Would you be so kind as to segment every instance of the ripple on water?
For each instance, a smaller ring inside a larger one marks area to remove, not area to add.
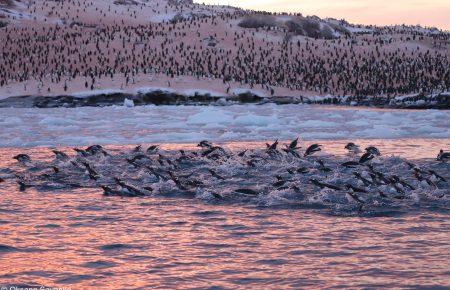
[[[5,244],[0,244],[0,254],[3,253],[8,253],[16,251],[18,251],[18,249],[12,246],[4,245]]]
[[[93,261],[87,262],[81,265],[82,267],[98,269],[111,268],[117,266],[118,264],[114,262],[102,260],[97,260],[99,261]]]
[[[108,244],[100,246],[99,249],[103,251],[117,251],[131,249],[135,248],[135,246],[127,244],[118,243],[114,243],[112,244]]]
[[[56,280],[56,283],[63,284],[75,284],[83,281],[96,279],[100,278],[98,276],[82,274],[71,274],[66,277]]]

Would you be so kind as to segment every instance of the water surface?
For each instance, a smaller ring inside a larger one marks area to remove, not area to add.
[[[356,215],[338,216],[323,208],[290,204],[265,204],[244,202],[224,203],[196,198],[153,196],[138,198],[104,197],[100,188],[86,188],[67,190],[38,191],[32,188],[20,193],[15,183],[7,182],[0,185],[0,227],[2,231],[0,243],[0,285],[19,285],[69,286],[74,289],[99,287],[128,289],[175,288],[233,289],[238,288],[313,288],[334,286],[344,288],[368,288],[394,287],[421,288],[427,286],[450,286],[450,210],[446,207],[416,207],[406,210],[374,216]],[[448,146],[450,140],[440,139],[395,140],[397,141],[363,140],[368,144],[379,145],[382,152],[387,155],[394,154],[421,162],[431,162],[438,148]],[[52,157],[47,148],[17,149],[0,149],[0,169],[15,166],[11,157],[20,152],[30,153],[35,160],[44,161]],[[344,156],[343,141],[323,142],[326,152]],[[261,147],[263,142],[247,143],[232,142],[224,144],[227,148]],[[165,144],[164,149],[194,148],[194,145]],[[107,150],[129,150],[132,146],[111,146]]]

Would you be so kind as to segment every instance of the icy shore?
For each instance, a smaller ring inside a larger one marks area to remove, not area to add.
[[[450,110],[396,110],[327,106],[302,105],[248,104],[246,105],[216,106],[149,106],[129,107],[123,106],[39,109],[33,108],[0,108],[0,147],[67,146],[77,146],[95,144],[135,144],[156,142],[161,143],[182,143],[197,142],[203,139],[213,139],[218,142],[235,141],[264,141],[278,138],[287,140],[297,135],[306,140],[329,139],[359,139],[444,138],[450,138]]]
[[[279,95],[269,96],[256,90],[248,89],[234,89],[227,93],[221,93],[205,90],[189,90],[181,92],[170,88],[143,88],[133,91],[115,90],[99,90],[59,95],[29,95],[0,98],[0,108],[14,107],[19,108],[50,108],[65,107],[69,108],[80,107],[99,107],[123,104],[127,100],[133,101],[133,105],[209,105],[254,104],[272,103],[277,104],[318,104],[352,106],[363,106],[383,108],[412,109],[450,109],[450,92],[431,94],[415,94],[393,97],[382,96],[378,97],[370,96],[335,96],[331,95],[317,96],[308,95],[290,96]]]

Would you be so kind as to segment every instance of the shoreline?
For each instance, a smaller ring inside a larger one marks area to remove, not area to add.
[[[123,105],[129,107],[148,105],[169,105],[220,106],[254,104],[264,104],[271,103],[279,105],[293,104],[324,105],[363,107],[370,107],[390,109],[433,109],[446,110],[450,109],[450,92],[446,92],[428,95],[424,94],[415,94],[393,97],[384,97],[364,96],[360,97],[348,96],[334,96],[330,95],[316,96],[293,95],[289,96],[281,95],[267,96],[256,90],[243,88],[235,89],[233,94],[222,94],[200,89],[191,89],[189,93],[182,92],[169,88],[159,87],[161,88],[144,88],[138,89],[133,92],[121,90],[94,90],[86,92],[50,95],[27,95],[6,97],[0,100],[0,108],[56,108],[99,107]]]

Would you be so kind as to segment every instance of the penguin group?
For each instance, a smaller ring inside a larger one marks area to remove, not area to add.
[[[374,103],[393,100],[397,95],[428,93],[450,90],[450,60],[448,52],[449,33],[435,31],[431,32],[391,27],[370,28],[373,32],[364,35],[347,32],[334,39],[322,39],[310,37],[300,38],[286,27],[280,28],[270,25],[247,29],[236,24],[248,17],[260,17],[271,15],[236,9],[226,9],[222,12],[202,13],[161,23],[145,21],[137,22],[136,18],[142,18],[143,10],[153,8],[154,12],[175,11],[184,14],[191,9],[209,8],[198,4],[172,5],[169,1],[160,4],[147,1],[128,9],[129,16],[123,20],[116,4],[108,5],[108,9],[91,1],[62,1],[29,1],[28,11],[32,17],[37,10],[52,15],[61,21],[32,22],[8,26],[0,31],[0,38],[4,40],[0,45],[0,88],[16,83],[23,83],[26,91],[27,81],[38,81],[39,91],[70,90],[77,86],[84,86],[86,90],[100,89],[103,83],[114,80],[124,87],[134,85],[137,79],[156,75],[167,78],[168,85],[181,76],[216,79],[228,85],[233,82],[262,90],[273,96],[277,87],[326,95],[345,96],[349,102],[361,102],[365,96],[374,96]],[[216,40],[214,47],[202,44],[204,38]],[[442,47],[435,47],[430,43],[440,43]],[[85,17],[91,13],[99,17]],[[338,102],[336,97],[329,102]],[[276,18],[282,15],[272,14]],[[291,15],[295,20],[298,15]]]
[[[427,200],[441,200],[447,202],[450,195],[448,180],[450,171],[447,161],[450,154],[441,150],[435,161],[419,162],[415,163],[395,156],[383,157],[379,149],[373,146],[366,147],[362,153],[357,144],[349,143],[345,146],[349,153],[343,157],[326,154],[321,144],[314,143],[303,147],[298,138],[283,145],[278,140],[266,144],[265,148],[233,151],[205,140],[200,142],[194,150],[165,151],[155,144],[146,148],[139,146],[120,151],[107,149],[100,145],[90,146],[84,149],[73,148],[73,154],[52,149],[54,157],[47,161],[35,161],[27,153],[14,156],[16,162],[9,179],[17,184],[19,191],[26,192],[32,188],[38,191],[86,188],[97,190],[106,196],[129,197],[140,197],[157,195],[207,198],[218,201],[253,200],[260,202],[277,196],[291,201],[310,204],[319,203],[331,206],[348,206],[356,208],[360,211],[374,207],[391,206],[416,201],[418,196]],[[8,182],[8,178],[2,177],[0,183]]]

